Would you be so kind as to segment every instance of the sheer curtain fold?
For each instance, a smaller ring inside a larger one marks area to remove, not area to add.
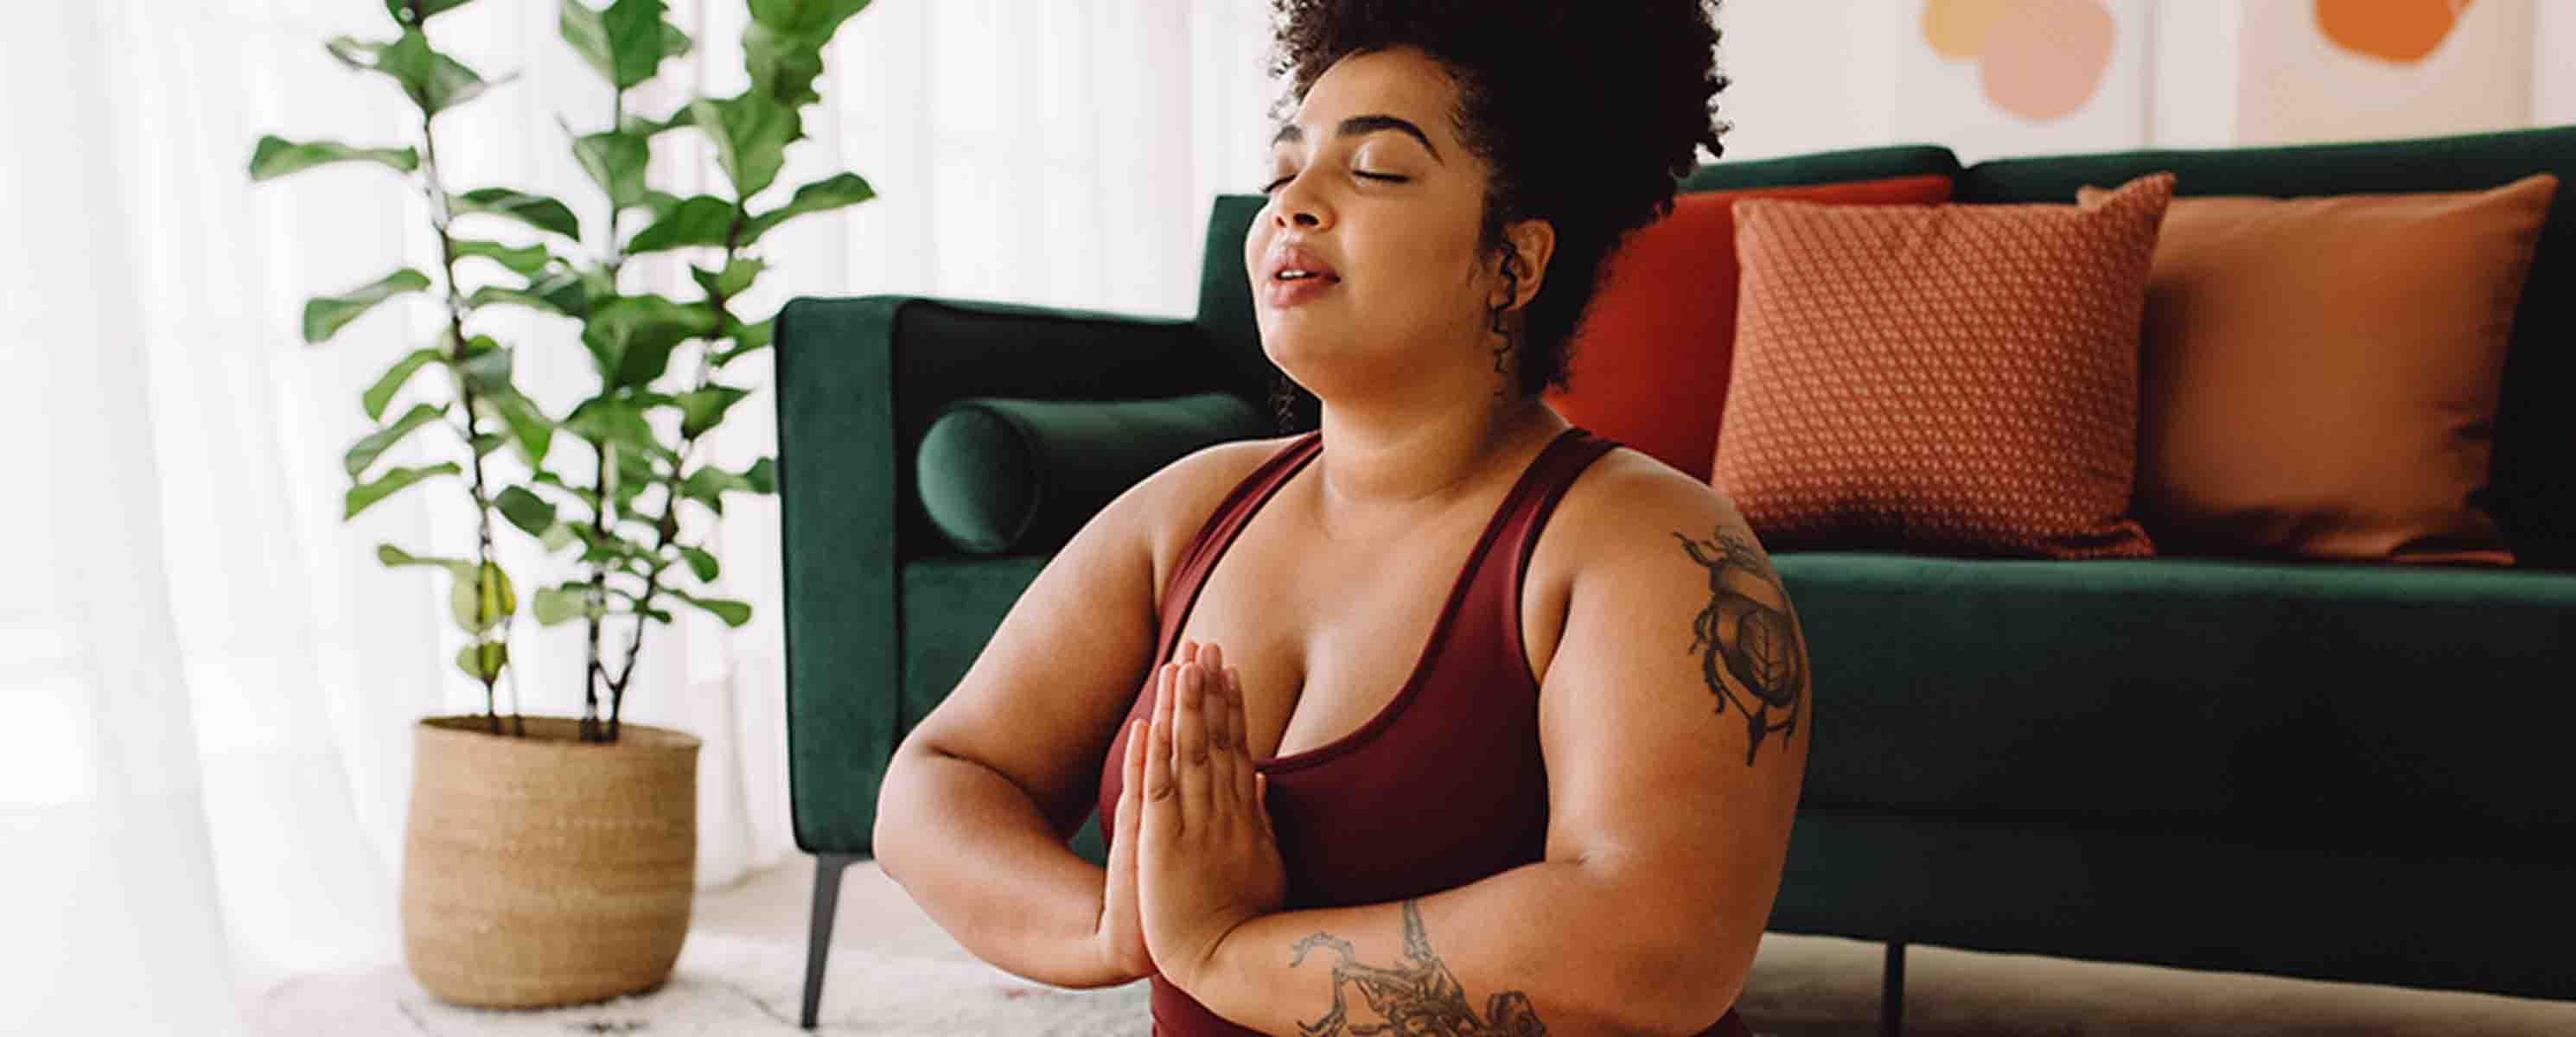
[[[0,156],[0,297],[10,372],[35,383],[0,420],[29,451],[0,520],[20,556],[21,593],[0,598],[0,683],[14,722],[0,727],[1,1032],[238,1032],[263,992],[289,975],[397,962],[396,896],[414,720],[481,709],[481,688],[455,671],[443,580],[375,564],[375,544],[463,555],[475,517],[453,484],[412,491],[343,522],[341,452],[372,427],[356,397],[398,355],[431,341],[441,320],[424,295],[387,304],[322,348],[300,344],[302,300],[438,262],[421,195],[390,170],[350,163],[253,186],[245,164],[260,134],[388,147],[417,143],[417,117],[386,82],[353,74],[323,52],[326,38],[388,36],[380,5],[333,0],[36,0],[0,39],[0,87],[25,102],[0,107],[12,148]],[[879,201],[781,226],[758,245],[770,271],[736,309],[756,320],[796,295],[925,294],[1170,315],[1192,311],[1209,198],[1255,185],[1274,89],[1262,67],[1266,2],[878,0],[836,38],[807,130],[763,208],[803,183],[849,169],[870,179]],[[647,633],[625,716],[700,736],[700,888],[720,886],[793,855],[785,766],[776,501],[733,498],[719,527],[685,510],[684,539],[703,540],[724,568],[711,593],[752,603],[754,622],[732,630],[693,610]],[[571,201],[596,254],[607,222],[564,137],[608,125],[610,94],[556,37],[556,3],[485,0],[439,17],[432,40],[503,86],[437,121],[446,187],[512,186]],[[661,117],[690,95],[742,88],[740,0],[671,0],[671,17],[699,41],[627,109]],[[493,312],[474,329],[517,347],[517,380],[551,413],[565,413],[595,381],[569,321]],[[543,629],[521,616],[502,696],[532,713],[578,713],[586,648],[578,625]],[[737,470],[775,449],[769,355],[729,366],[725,381],[758,389],[696,455]],[[702,139],[677,131],[654,141],[654,183],[681,195],[727,190]],[[523,595],[570,572],[506,526],[495,533]],[[682,253],[632,263],[624,288],[693,297]],[[395,447],[386,464],[446,460],[425,435]],[[525,244],[524,228],[481,223],[474,236]]]

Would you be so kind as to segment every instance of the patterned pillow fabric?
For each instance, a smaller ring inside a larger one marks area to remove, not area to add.
[[[1866,181],[1683,193],[1667,217],[1632,234],[1613,256],[1571,346],[1568,387],[1547,393],[1546,402],[1568,421],[1636,449],[1705,482],[1728,388],[1740,278],[1735,247],[1734,204],[1745,198],[1781,198],[1842,204],[1933,204],[1949,201],[1952,181],[1947,175],[1923,175]]]
[[[2140,357],[2141,405],[2135,509],[2139,519],[2169,552],[2417,563],[2512,565],[2516,560],[2492,517],[2471,500],[2488,482],[2495,421],[2514,315],[2558,181],[2548,173],[2482,191],[2342,195],[2298,198],[2204,197],[2176,200],[2162,225],[2149,282]]]
[[[2153,556],[2153,542],[2128,512],[2135,458],[2138,344],[2146,283],[2162,216],[2173,195],[2174,175],[2156,172],[2091,203],[1842,207],[1790,201],[1745,200],[1736,206],[1742,282],[1732,387],[1715,450],[1712,475],[1770,549],[1841,548],[2055,559]]]

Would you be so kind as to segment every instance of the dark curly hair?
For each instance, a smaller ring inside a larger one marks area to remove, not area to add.
[[[1274,72],[1290,82],[1281,110],[1293,109],[1333,64],[1350,55],[1410,47],[1442,65],[1457,87],[1455,125],[1465,146],[1492,170],[1479,247],[1503,255],[1508,278],[1519,260],[1503,229],[1511,222],[1532,218],[1550,221],[1557,237],[1548,276],[1523,313],[1518,390],[1526,397],[1566,383],[1570,345],[1610,254],[1627,234],[1670,213],[1678,181],[1695,170],[1699,145],[1719,157],[1728,123],[1716,118],[1716,96],[1730,81],[1716,66],[1715,0],[1274,0]],[[1312,427],[1315,400],[1283,375],[1275,377],[1273,401],[1283,428]]]

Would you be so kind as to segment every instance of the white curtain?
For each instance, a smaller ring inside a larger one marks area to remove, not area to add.
[[[422,197],[391,170],[350,163],[253,186],[246,161],[260,134],[384,146],[417,143],[417,118],[388,82],[343,69],[321,47],[330,36],[390,37],[375,0],[32,0],[14,5],[0,45],[0,337],[15,394],[0,410],[0,432],[27,460],[0,478],[0,528],[15,578],[0,607],[0,1032],[236,1032],[247,1005],[286,975],[399,961],[396,896],[414,720],[482,708],[481,688],[449,663],[460,640],[444,616],[444,577],[376,565],[376,543],[457,556],[471,550],[473,514],[453,483],[417,488],[343,523],[341,453],[369,429],[357,393],[397,356],[430,340],[440,316],[424,295],[386,305],[322,348],[301,345],[301,301],[437,261]],[[793,296],[919,293],[1179,316],[1192,310],[1209,198],[1257,185],[1271,103],[1264,0],[882,0],[844,26],[778,190],[848,169],[874,183],[877,202],[788,224],[760,244],[771,271],[737,311],[759,318]],[[754,622],[733,631],[691,609],[648,633],[625,716],[701,736],[699,885],[715,888],[793,854],[786,800],[776,501],[739,497],[709,545],[724,565],[715,593],[752,602]],[[609,119],[609,94],[556,37],[557,0],[482,0],[433,21],[432,42],[505,85],[437,122],[446,187],[506,186],[555,195],[596,226],[603,212],[567,152],[559,119],[586,133]],[[740,90],[741,0],[672,0],[672,16],[701,46],[629,106],[660,117],[687,95]],[[584,648],[580,627],[541,628],[521,616],[501,705],[560,716],[579,712]],[[519,348],[519,382],[557,416],[582,397],[589,365],[566,321],[496,315],[479,329]],[[737,469],[775,449],[768,355],[729,367],[731,381],[757,387],[700,455]],[[686,130],[656,141],[654,185],[681,195],[722,189],[707,148]],[[496,534],[522,593],[569,572],[506,527]],[[626,289],[693,295],[676,259],[630,265]],[[396,448],[391,463],[424,465],[449,456],[427,435]],[[527,241],[501,224],[477,236]]]

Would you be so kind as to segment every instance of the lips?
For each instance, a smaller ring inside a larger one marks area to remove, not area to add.
[[[1293,306],[1316,298],[1340,283],[1341,277],[1329,263],[1309,249],[1292,244],[1275,247],[1267,254],[1261,268],[1262,282],[1260,286],[1262,296],[1274,308]]]

